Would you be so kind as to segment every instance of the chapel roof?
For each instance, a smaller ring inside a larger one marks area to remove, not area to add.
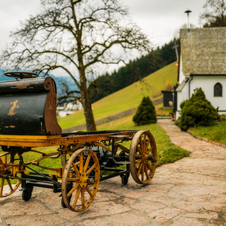
[[[197,74],[226,74],[226,27],[219,27],[215,28],[202,28],[190,29],[190,32],[186,29],[181,29],[180,32],[181,54],[182,58],[182,69],[184,75]]]

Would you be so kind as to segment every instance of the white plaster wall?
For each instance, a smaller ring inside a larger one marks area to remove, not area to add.
[[[179,83],[180,85],[185,78],[184,73],[183,75],[183,71],[182,64],[183,66],[182,61],[182,55],[180,58],[180,64],[179,77]]]
[[[189,91],[188,93],[189,89],[189,80],[184,87],[181,92],[177,92],[177,109],[180,110],[181,110],[180,107],[181,102],[182,102],[187,99],[189,99]]]
[[[190,84],[190,97],[189,96],[189,81],[187,82],[185,86],[181,92],[177,92],[177,111],[176,116],[177,120],[179,118],[181,109],[180,108],[180,103],[185,100],[190,98],[192,95],[194,93],[194,89],[199,88],[201,87],[205,94],[207,99],[208,99],[215,108],[219,107],[219,111],[220,110],[225,112],[219,112],[219,114],[226,114],[226,76],[194,76],[192,81],[191,79]],[[219,82],[222,86],[222,97],[214,97],[214,85]]]
[[[182,96],[182,92],[177,92],[177,109],[176,114],[176,118],[177,120],[179,116],[180,118],[180,111],[181,111],[180,107],[180,103],[183,101]]]
[[[192,81],[191,82],[190,86],[191,88],[191,96],[194,91],[192,91],[196,88],[200,88],[201,87],[205,94],[207,99],[208,99],[215,108],[219,107],[219,110],[224,110],[226,113],[226,76],[194,76]],[[214,85],[219,82],[222,86],[222,97],[214,97]]]
[[[184,88],[180,91],[182,92],[177,92],[177,107],[176,118],[177,120],[179,116],[180,118],[180,103],[186,99],[188,99],[188,88],[186,86],[188,85],[186,84]],[[180,63],[179,78],[179,83],[180,85],[185,78],[185,75],[183,74],[182,61],[182,55],[180,58]]]

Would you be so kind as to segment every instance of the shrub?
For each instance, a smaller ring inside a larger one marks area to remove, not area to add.
[[[192,127],[196,125],[208,125],[214,121],[216,113],[216,110],[206,98],[204,93],[202,89],[200,87],[196,92],[190,99],[185,101],[181,103],[180,108],[181,106],[181,117],[180,126],[181,130],[186,131],[187,131],[189,127]]]
[[[157,121],[156,113],[155,108],[152,102],[148,96],[147,97],[143,97],[143,99],[136,112],[133,118],[133,122],[137,125],[143,125],[152,123],[156,123]]]
[[[226,114],[222,114],[221,116],[220,114],[220,119],[222,120],[226,120]]]

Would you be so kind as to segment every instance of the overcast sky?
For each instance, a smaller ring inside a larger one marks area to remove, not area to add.
[[[129,6],[131,15],[134,21],[141,27],[142,27],[145,33],[148,34],[153,44],[157,45],[161,45],[168,42],[173,39],[176,33],[178,34],[180,29],[182,25],[187,24],[187,13],[183,13],[188,9],[192,11],[189,16],[189,22],[193,24],[197,27],[201,27],[201,24],[199,22],[199,15],[204,11],[203,6],[207,0],[124,0],[125,4]]]
[[[187,15],[183,12],[188,9],[192,11],[189,17],[189,22],[200,28],[202,24],[199,24],[199,17],[200,13],[204,11],[203,6],[206,0],[122,0],[123,4],[129,7],[130,16],[132,17],[133,21],[137,23],[149,37],[154,46],[160,46],[168,42],[173,39],[178,32],[182,25],[187,23]],[[12,30],[19,26],[20,22],[29,17],[29,15],[34,15],[40,12],[40,0],[0,0],[0,29],[1,33],[0,38],[0,50],[5,48],[6,44],[9,40],[9,35]]]

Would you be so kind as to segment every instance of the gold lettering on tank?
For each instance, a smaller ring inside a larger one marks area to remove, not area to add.
[[[18,100],[15,101],[10,103],[13,105],[10,109],[8,115],[11,116],[15,115],[15,111],[14,113],[15,108],[19,108],[18,104],[17,106]]]

